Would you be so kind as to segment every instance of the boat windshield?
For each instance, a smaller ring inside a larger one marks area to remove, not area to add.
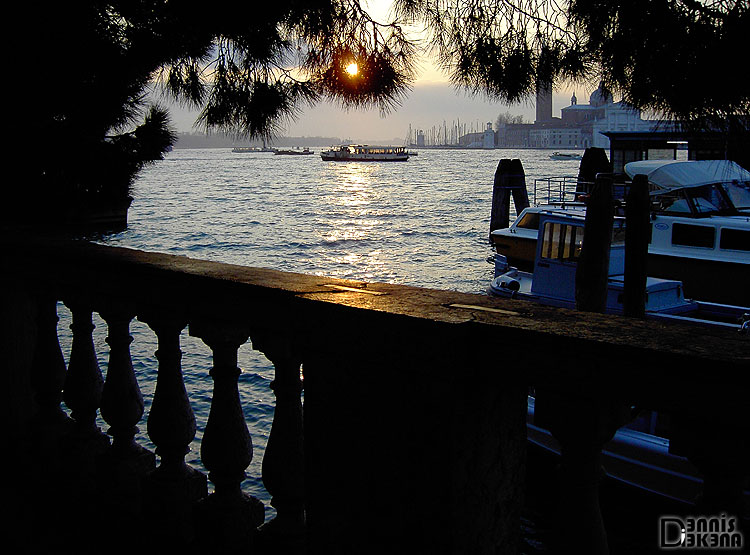
[[[730,183],[723,183],[722,186],[730,201],[737,210],[746,210],[750,209],[750,182],[746,181],[742,182],[738,181],[734,181]]]
[[[738,209],[744,207],[750,207],[750,189],[735,183],[717,183],[693,187],[675,189],[658,193],[652,196],[652,207],[654,211],[678,215],[680,214],[696,216],[725,215],[734,215],[738,213]]]

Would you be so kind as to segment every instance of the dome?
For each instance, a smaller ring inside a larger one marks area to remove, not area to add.
[[[598,88],[590,95],[590,105],[598,107],[607,104],[612,103],[613,99],[611,93],[605,88],[603,83],[600,83]]]

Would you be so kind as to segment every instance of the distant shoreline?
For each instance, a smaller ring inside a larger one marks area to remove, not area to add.
[[[177,142],[172,148],[176,149],[211,148],[262,147],[264,143],[256,140],[250,141],[237,139],[221,135],[212,135],[185,133],[179,133]],[[338,137],[280,137],[267,143],[267,147],[320,147],[341,144],[400,145],[403,141],[394,139],[390,142],[381,140],[375,141],[342,139]],[[481,147],[471,147],[456,145],[428,145],[422,146],[406,145],[408,149],[441,150],[500,150],[504,149],[523,150],[585,150],[581,148],[541,147],[517,146],[496,146],[491,149],[485,149]]]
[[[222,148],[245,147],[255,146],[262,147],[263,143],[259,140],[251,140],[243,139],[217,134],[208,135],[200,133],[178,133],[176,142],[172,147],[176,149],[187,148]],[[342,142],[340,138],[336,137],[279,137],[267,143],[268,147],[305,147],[338,144]]]

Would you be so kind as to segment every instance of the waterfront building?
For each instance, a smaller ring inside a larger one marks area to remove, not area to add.
[[[562,128],[577,128],[580,133],[579,148],[597,147],[609,149],[609,140],[605,133],[610,132],[647,132],[653,130],[654,122],[642,119],[640,111],[623,102],[614,102],[611,94],[601,85],[589,96],[589,104],[578,104],[575,92],[571,99],[571,104],[561,110]]]
[[[623,102],[614,102],[611,94],[601,85],[590,95],[588,104],[580,104],[574,92],[571,98],[570,105],[561,109],[561,117],[552,117],[551,92],[547,90],[537,91],[536,121],[532,124],[500,124],[495,135],[495,147],[500,148],[525,147],[559,149],[582,149],[593,147],[610,148],[607,132],[649,132],[655,128],[655,122],[642,119],[641,112]]]
[[[497,147],[496,133],[493,129],[492,122],[487,122],[484,130],[479,132],[474,132],[465,134],[459,137],[458,144],[463,147],[470,148],[475,148],[492,149]]]
[[[535,126],[529,130],[529,146],[536,148],[543,148],[566,149],[581,148],[582,142],[581,128],[571,127],[565,127],[561,125],[546,125],[544,126]]]

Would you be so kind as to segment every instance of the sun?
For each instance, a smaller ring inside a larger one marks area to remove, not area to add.
[[[355,76],[359,73],[359,69],[357,64],[356,62],[352,62],[345,67],[345,71],[351,76]]]

